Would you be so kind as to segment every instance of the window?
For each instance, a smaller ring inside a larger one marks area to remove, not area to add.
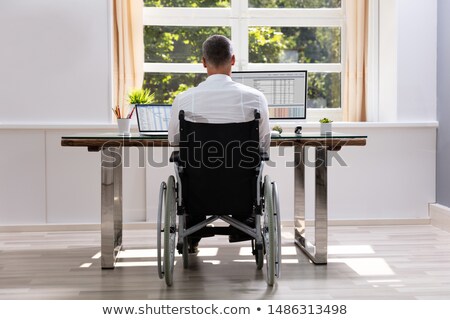
[[[308,108],[313,109],[340,110],[341,106],[343,67],[344,29],[345,25],[344,0],[148,0],[144,0],[145,75],[144,86],[149,87],[156,92],[157,102],[171,103],[173,99],[178,93],[198,84],[206,78],[205,71],[201,63],[201,45],[209,35],[222,34],[230,37],[234,45],[237,60],[235,70],[307,70],[309,75],[308,86]]]

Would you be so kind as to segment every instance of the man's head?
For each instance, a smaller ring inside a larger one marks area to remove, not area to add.
[[[203,58],[203,64],[207,69],[208,75],[215,74],[224,74],[231,75],[231,68],[235,62],[235,57],[233,53],[232,43],[229,39],[224,36],[220,35],[213,35],[208,38],[203,44],[202,48]]]

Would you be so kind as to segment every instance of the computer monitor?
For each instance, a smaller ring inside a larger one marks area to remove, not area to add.
[[[270,119],[278,120],[283,119],[306,119],[307,76],[307,71],[234,71],[232,74],[232,79],[237,82],[244,84],[257,89],[264,94],[268,102]]]

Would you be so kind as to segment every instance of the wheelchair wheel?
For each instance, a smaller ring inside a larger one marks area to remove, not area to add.
[[[165,281],[168,286],[171,286],[173,282],[173,272],[175,256],[176,232],[176,199],[175,180],[173,176],[169,176],[167,183],[167,188],[165,201],[164,224],[164,262],[163,266],[164,274]]]
[[[254,240],[252,240],[252,252],[254,253],[256,265],[257,265],[257,270],[261,270],[263,268],[264,262],[264,250],[262,249],[256,249],[256,241]]]
[[[186,269],[188,268],[189,262],[189,252],[188,241],[188,237],[184,236],[182,240],[182,248],[181,252],[183,261],[183,268]],[[182,231],[184,232],[186,228],[186,216],[184,215],[182,216],[181,216],[179,222],[180,220],[179,228],[184,230]]]
[[[256,252],[255,258],[257,266],[257,270],[261,270],[263,268],[264,262],[264,253],[263,249],[258,249]]]
[[[162,218],[163,206],[165,206],[165,201],[167,189],[167,186],[165,182],[162,182],[160,187],[159,198],[158,210],[157,221],[157,254],[158,272],[159,278],[162,279],[164,278],[164,274],[162,258],[162,245],[161,236],[163,231],[162,228]]]
[[[273,187],[269,177],[265,175],[264,182],[264,209],[263,234],[264,244],[266,252],[266,281],[269,286],[273,286],[275,281],[277,265],[277,261],[276,256],[277,256],[278,238],[276,235],[277,230],[276,225],[277,224],[276,220],[274,203],[273,198]]]
[[[276,182],[272,182],[273,200],[274,207],[275,225],[275,234],[277,242],[275,248],[276,252],[275,257],[275,275],[278,279],[279,278],[281,274],[281,252],[282,248],[281,241],[281,215],[279,205],[279,199],[278,190]]]

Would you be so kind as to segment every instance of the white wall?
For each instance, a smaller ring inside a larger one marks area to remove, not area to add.
[[[437,51],[437,0],[380,0],[380,59],[379,63],[380,67],[379,121],[396,122],[436,121]]]
[[[330,212],[330,217],[337,220],[416,219],[428,219],[428,204],[435,202],[436,148],[436,125],[421,125],[377,125],[358,128],[340,128],[339,132],[358,133],[368,134],[367,147],[348,147],[341,150],[340,155],[349,166],[340,168],[336,162],[330,170],[329,179],[330,196],[329,200]]]
[[[428,0],[424,6],[424,0],[398,0],[398,37],[397,41],[398,49],[398,121],[432,121],[436,120],[437,104],[436,106],[437,67],[437,0]]]
[[[100,152],[88,152],[86,148],[61,148],[61,136],[75,134],[81,132],[90,133],[100,133],[114,130],[115,126],[104,126],[108,129],[94,128],[89,126],[62,128],[67,126],[56,127],[52,129],[37,126],[33,128],[24,126],[20,128],[0,128],[0,148],[1,152],[0,161],[0,225],[85,224],[100,223],[100,202],[101,181]],[[135,148],[130,148],[128,157],[130,165],[124,169],[123,180],[124,214],[126,222],[139,222],[146,221],[146,184],[145,163],[140,168],[139,151]]]
[[[109,21],[109,0],[38,0],[1,0],[0,5],[0,37],[1,41],[0,58],[0,123],[101,123],[110,122],[111,92],[110,77],[111,63]]]
[[[397,8],[397,4],[396,0],[379,0],[379,82],[379,106],[373,106],[379,110],[373,113],[377,114],[377,121],[388,122],[397,120],[397,45]]]
[[[450,76],[450,39],[448,34],[450,27],[450,1],[446,0],[439,0],[439,18],[438,36],[439,36],[438,51],[438,119],[440,123],[438,133],[437,168],[437,202],[445,206],[450,207],[450,169],[449,165],[450,161]]]
[[[46,179],[45,142],[45,134],[40,130],[30,130],[23,132],[0,130],[0,224],[41,224],[46,222],[46,194],[45,183]]]

